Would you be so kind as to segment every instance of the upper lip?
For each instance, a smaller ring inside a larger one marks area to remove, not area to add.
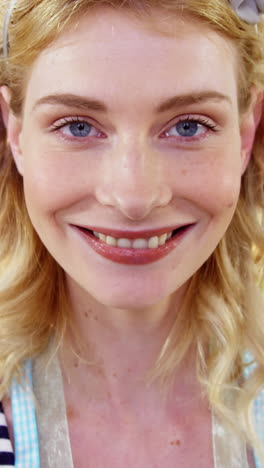
[[[156,236],[160,236],[163,234],[172,232],[182,227],[189,226],[195,224],[195,222],[190,222],[188,223],[183,223],[172,226],[159,228],[155,229],[143,229],[139,231],[133,231],[125,229],[113,229],[100,227],[96,226],[78,225],[73,225],[77,227],[82,228],[109,236],[117,238],[125,238],[129,239],[148,238]]]

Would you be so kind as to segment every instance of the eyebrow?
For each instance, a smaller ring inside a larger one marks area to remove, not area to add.
[[[102,102],[98,100],[92,98],[79,96],[72,94],[51,94],[53,95],[48,95],[41,98],[34,104],[33,109],[34,111],[38,107],[44,104],[53,105],[62,105],[66,107],[77,108],[83,110],[93,110],[107,113],[107,106]]]
[[[34,104],[33,109],[34,110],[38,107],[45,104],[52,105],[61,105],[66,107],[75,108],[86,111],[90,110],[107,113],[108,109],[105,103],[99,100],[87,97],[85,97],[73,94],[62,94],[58,93],[56,94],[48,95],[41,98]],[[155,110],[158,113],[163,113],[174,108],[204,103],[209,101],[220,102],[226,101],[231,104],[231,100],[229,96],[216,91],[210,91],[205,91],[174,96],[167,99],[156,107]]]
[[[226,95],[216,91],[204,91],[202,92],[198,92],[189,94],[185,94],[177,96],[174,96],[166,100],[157,107],[156,110],[157,113],[162,113],[177,107],[181,107],[204,103],[209,101],[218,102],[226,102],[232,104],[230,97]]]

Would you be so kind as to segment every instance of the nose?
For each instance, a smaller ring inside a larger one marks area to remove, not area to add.
[[[166,165],[158,153],[146,147],[136,148],[134,144],[130,145],[122,145],[114,151],[114,154],[108,155],[104,158],[103,169],[97,189],[97,198],[100,203],[106,206],[111,206],[116,208],[127,218],[134,221],[146,218],[151,212],[157,208],[164,207],[170,202],[172,195],[166,176]]]

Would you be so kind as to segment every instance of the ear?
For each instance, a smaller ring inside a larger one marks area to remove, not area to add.
[[[249,163],[255,139],[256,132],[262,116],[263,110],[263,104],[264,94],[258,90],[254,88],[252,91],[252,100],[250,108],[246,115],[242,118],[240,126],[241,146],[242,171],[242,175],[244,173]]]
[[[12,94],[10,89],[6,86],[2,86],[0,89],[0,105],[2,114],[2,118],[6,129],[8,142],[12,152],[14,159],[15,163],[20,174],[23,175],[23,155],[20,146],[20,137],[22,126],[21,117],[15,116],[10,107],[11,98]]]

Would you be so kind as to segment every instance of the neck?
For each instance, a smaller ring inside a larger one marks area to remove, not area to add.
[[[75,386],[79,386],[87,392],[102,398],[110,394],[119,401],[124,400],[131,401],[137,398],[142,399],[142,395],[145,391],[148,373],[152,369],[169,333],[181,304],[184,290],[175,295],[165,299],[158,304],[139,310],[123,310],[107,307],[99,303],[94,299],[76,288],[70,288],[70,295],[74,319],[74,327],[77,332],[78,342],[83,344],[78,349],[77,355],[71,352],[72,347],[76,347],[76,341],[68,334],[61,356],[64,364],[64,372],[69,383],[74,382]],[[194,376],[193,360],[189,358],[178,371],[177,378],[181,374],[180,393],[184,392],[185,386],[183,382],[189,381],[190,375]],[[151,389],[148,385],[148,397]]]

